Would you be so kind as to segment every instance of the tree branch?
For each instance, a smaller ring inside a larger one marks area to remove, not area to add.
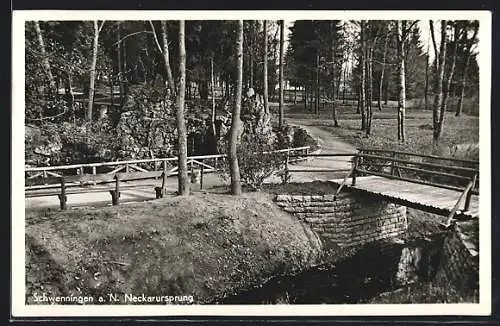
[[[98,32],[99,34],[102,29],[104,25],[105,21],[106,20],[103,20],[99,28],[98,27]]]
[[[131,36],[132,36],[142,33],[152,33],[152,31],[148,31],[144,30],[145,31],[140,31],[129,34],[125,36],[121,39],[118,41],[114,43],[113,42],[113,46],[117,45],[127,38]]]
[[[155,29],[153,22],[150,20],[148,21],[152,29],[152,32],[154,36],[155,42],[161,54],[162,53],[163,55],[163,51],[159,43]]]

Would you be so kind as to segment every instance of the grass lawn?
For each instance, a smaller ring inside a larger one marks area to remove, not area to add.
[[[463,115],[457,118],[451,110],[445,114],[442,134],[439,148],[434,148],[432,138],[432,111],[428,110],[412,109],[406,109],[406,141],[403,145],[398,142],[397,135],[397,112],[395,107],[385,107],[381,112],[374,107],[372,125],[372,134],[368,138],[360,128],[361,124],[360,115],[356,113],[356,106],[339,106],[337,118],[340,126],[335,128],[331,114],[331,108],[322,109],[319,116],[311,113],[304,113],[301,105],[289,108],[289,112],[285,113],[285,118],[307,120],[308,124],[321,127],[338,135],[347,142],[359,147],[391,148],[397,150],[404,150],[427,154],[431,154],[443,156],[449,156],[451,147],[456,144],[479,143],[479,116]],[[477,153],[470,153],[467,159],[478,159]]]

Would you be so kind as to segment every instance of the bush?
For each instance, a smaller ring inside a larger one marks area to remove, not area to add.
[[[265,179],[271,176],[275,173],[283,170],[285,164],[284,155],[281,153],[273,153],[272,151],[276,150],[275,142],[269,143],[268,138],[264,135],[256,133],[252,133],[250,134],[243,134],[240,145],[238,147],[238,155],[241,178],[243,184],[255,191],[260,190],[261,187]]]

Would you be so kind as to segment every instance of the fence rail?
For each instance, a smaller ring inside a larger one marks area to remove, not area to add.
[[[118,173],[161,171],[165,172],[169,175],[177,175],[177,157],[171,157],[167,158],[158,158],[95,163],[77,164],[57,166],[35,167],[25,169],[25,190],[30,190],[58,188],[61,177],[90,174],[91,175],[98,175],[103,174],[114,175]],[[211,155],[205,155],[191,156],[186,159],[191,174],[195,169],[203,169],[204,172],[213,172],[219,169],[220,161],[226,160],[227,154],[215,154]],[[284,153],[297,157],[304,156],[309,154],[310,146],[302,146],[304,147],[290,148],[273,151],[273,153]],[[68,183],[69,187],[78,183]]]

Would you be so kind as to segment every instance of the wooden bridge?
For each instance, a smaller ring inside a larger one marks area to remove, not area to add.
[[[329,180],[338,185],[337,194],[345,187],[354,191],[377,197],[383,200],[428,212],[449,217],[447,225],[454,219],[479,218],[479,161],[465,160],[406,152],[376,149],[361,149],[353,157],[353,162],[350,172],[342,179]]]

